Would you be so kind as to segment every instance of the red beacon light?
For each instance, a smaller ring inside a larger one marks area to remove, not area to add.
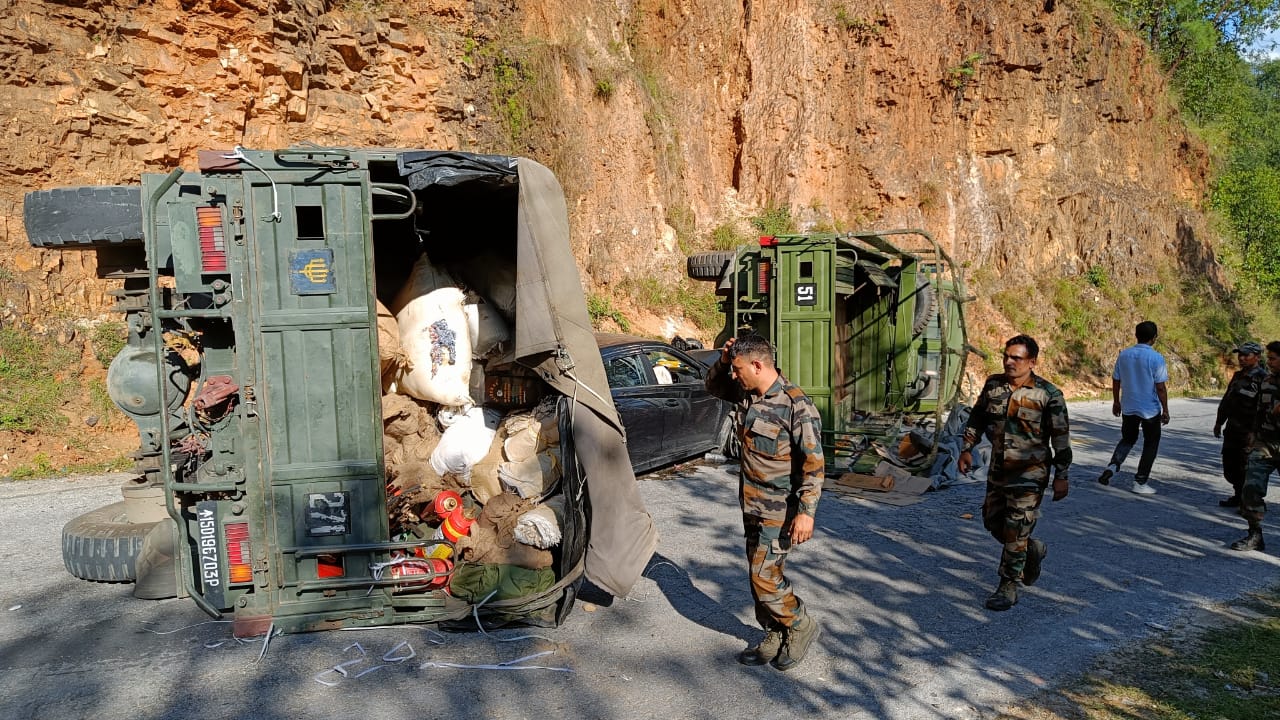
[[[759,236],[759,245],[762,247],[776,247],[778,243],[776,236]]]

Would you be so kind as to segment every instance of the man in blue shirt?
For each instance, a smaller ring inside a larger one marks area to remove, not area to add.
[[[1158,450],[1162,426],[1170,421],[1166,387],[1168,372],[1164,357],[1151,346],[1158,334],[1156,323],[1144,320],[1135,327],[1136,344],[1120,352],[1115,365],[1112,387],[1114,415],[1122,418],[1121,438],[1114,451],[1107,467],[1098,478],[1099,484],[1108,485],[1136,443],[1140,429],[1143,437],[1143,448],[1131,491],[1138,494],[1150,495],[1156,492],[1148,483],[1150,471]]]

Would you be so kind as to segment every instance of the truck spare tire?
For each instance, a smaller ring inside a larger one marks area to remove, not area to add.
[[[719,280],[730,262],[734,259],[736,253],[732,251],[698,253],[687,257],[687,274],[691,279],[706,280]]]
[[[916,301],[913,318],[912,333],[913,337],[920,335],[929,325],[937,315],[939,308],[939,299],[937,291],[933,284],[927,282],[918,288],[916,295]]]
[[[144,538],[157,523],[129,523],[126,508],[126,502],[122,500],[79,516],[65,525],[62,534],[62,552],[65,567],[71,575],[81,579],[99,582],[130,582],[136,579],[136,560],[141,550]]]
[[[143,232],[141,190],[140,186],[85,186],[28,192],[24,199],[24,224],[30,244],[34,247],[85,249],[104,246],[120,247],[142,244]]]

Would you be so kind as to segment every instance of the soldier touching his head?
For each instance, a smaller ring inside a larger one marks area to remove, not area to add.
[[[708,392],[739,406],[737,431],[742,450],[739,487],[755,616],[767,633],[762,641],[739,654],[738,661],[748,665],[770,664],[785,672],[798,665],[821,630],[784,575],[784,564],[792,545],[805,542],[813,536],[814,519],[824,480],[824,459],[821,443],[820,417],[810,397],[780,374],[774,363],[774,348],[760,335],[748,335],[728,341],[706,379]]]
[[[1221,507],[1239,507],[1248,458],[1248,438],[1253,423],[1260,384],[1267,374],[1260,362],[1262,347],[1258,342],[1244,342],[1236,348],[1240,369],[1233,374],[1217,409],[1213,435],[1223,439],[1221,452],[1223,476],[1232,487],[1232,495],[1218,502]]]
[[[1031,537],[1050,476],[1048,467],[1054,467],[1053,500],[1060,500],[1068,495],[1068,472],[1072,458],[1067,407],[1060,389],[1034,373],[1039,348],[1036,340],[1021,334],[1006,341],[1003,357],[1004,373],[988,377],[967,423],[958,468],[967,473],[972,465],[972,451],[984,434],[993,445],[982,512],[984,526],[1003,547],[999,568],[1000,585],[986,601],[987,609],[1005,611],[1018,602],[1018,581],[1028,586],[1037,581],[1048,546],[1042,541]]]

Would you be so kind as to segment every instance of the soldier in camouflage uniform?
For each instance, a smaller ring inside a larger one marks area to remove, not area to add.
[[[1266,549],[1260,526],[1266,511],[1265,499],[1270,473],[1280,469],[1280,341],[1272,341],[1266,347],[1266,363],[1270,372],[1261,383],[1249,442],[1250,452],[1241,497],[1240,515],[1248,521],[1248,535],[1230,545],[1232,549],[1243,551],[1254,550],[1261,551]]]
[[[1248,437],[1252,429],[1260,384],[1267,374],[1260,362],[1262,347],[1256,342],[1247,342],[1238,346],[1236,350],[1240,367],[1232,376],[1218,407],[1213,432],[1214,436],[1224,438],[1221,452],[1223,475],[1233,489],[1231,496],[1218,502],[1221,507],[1239,507],[1248,459]]]
[[[1010,609],[1018,600],[1018,581],[1029,586],[1038,579],[1048,545],[1031,537],[1049,479],[1049,466],[1054,468],[1053,501],[1060,500],[1068,495],[1068,472],[1072,457],[1067,406],[1060,390],[1033,372],[1038,356],[1038,343],[1027,335],[1018,335],[1006,341],[1003,359],[1005,373],[988,377],[967,423],[958,464],[962,473],[972,467],[972,451],[984,434],[993,444],[983,508],[984,526],[1003,547],[999,569],[1000,581],[998,588],[986,601],[986,608],[998,611]]]
[[[798,665],[821,630],[784,575],[784,565],[791,547],[812,538],[816,511],[824,480],[824,459],[821,443],[820,417],[811,399],[776,370],[772,345],[758,334],[729,340],[705,381],[709,392],[738,406],[736,431],[742,448],[739,487],[755,616],[767,633],[762,641],[739,654],[738,661],[748,665],[770,664],[784,672]]]

